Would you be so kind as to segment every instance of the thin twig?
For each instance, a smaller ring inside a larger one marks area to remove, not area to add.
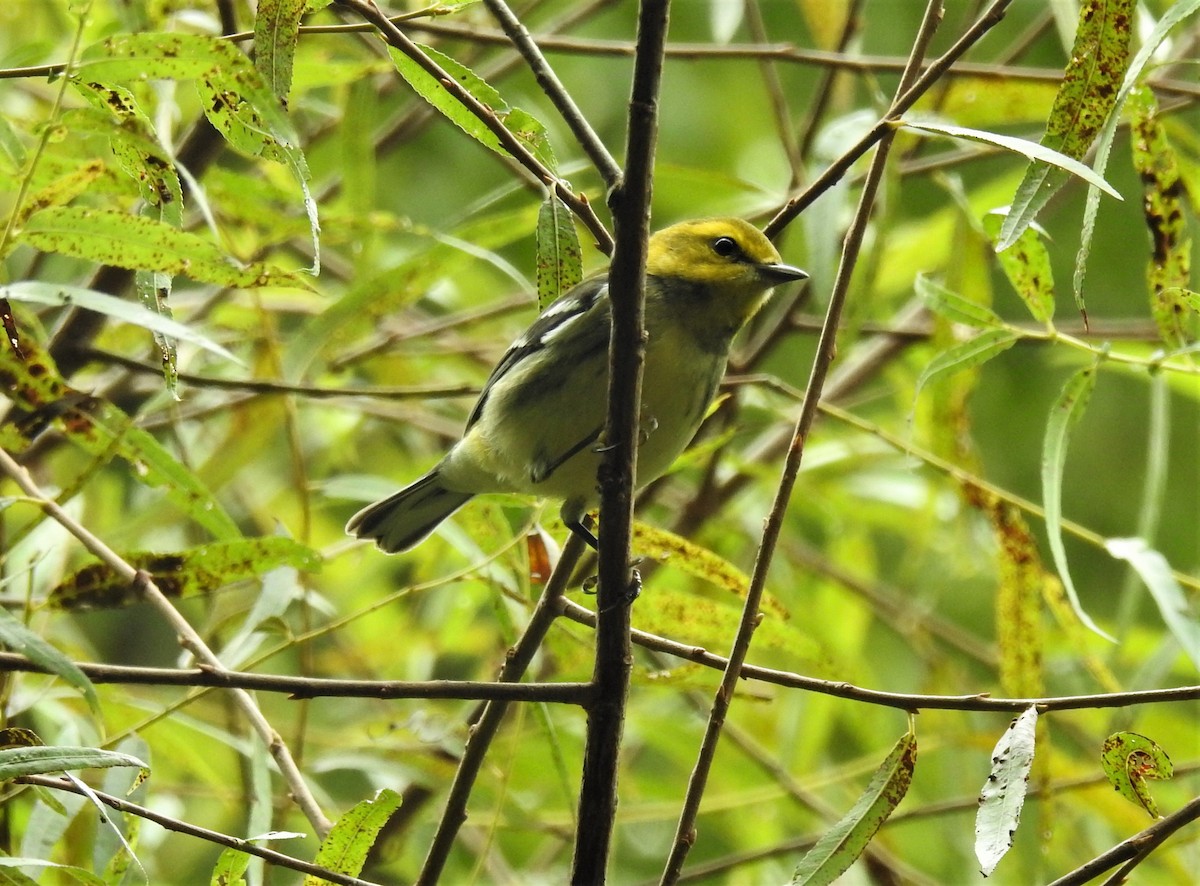
[[[1141,857],[1160,844],[1182,827],[1200,819],[1200,797],[1196,797],[1176,812],[1159,820],[1145,829],[1073,871],[1052,882],[1048,886],[1080,886],[1120,863]]]
[[[823,387],[835,355],[836,338],[857,258],[884,171],[891,139],[886,135],[881,138],[861,194],[858,207],[846,237],[841,258],[800,413],[772,507],[765,524],[738,627],[721,684],[715,694],[707,726],[687,788],[670,853],[660,882],[670,885],[677,880],[696,837],[695,825],[721,734],[760,615],[759,607],[771,562],[782,529],[783,519],[800,467],[808,435],[816,417]],[[907,91],[941,17],[941,0],[929,0],[920,30],[915,38],[909,66],[897,90],[902,95]]]
[[[986,693],[952,696],[895,693],[861,687],[842,681],[823,680],[786,671],[743,663],[739,674],[742,679],[758,681],[915,713],[925,710],[941,710],[1003,712],[1020,712],[1035,705],[1040,711],[1127,707],[1142,704],[1192,702],[1200,699],[1200,685],[1103,694],[1030,698],[992,698]],[[666,653],[703,666],[723,670],[728,668],[729,660],[700,646],[682,643],[633,628],[630,638],[634,644],[654,651]],[[563,600],[563,616],[584,625],[595,627],[596,617],[594,612],[569,600]]]
[[[75,784],[65,779],[36,775],[15,778],[13,782],[54,790],[62,790],[84,796],[93,796],[115,810],[150,821],[168,830],[261,858],[271,864],[299,871],[329,882],[349,886],[379,886],[375,883],[331,870],[258,845],[253,842],[201,827],[163,814],[93,788],[86,794]]]
[[[134,568],[96,536],[63,510],[57,503],[45,496],[27,471],[0,448],[0,469],[14,480],[20,488],[52,518],[74,536],[92,553],[138,590],[171,626],[182,645],[205,667],[215,672],[226,670],[220,660],[208,647],[192,626],[170,602],[147,573]],[[262,713],[249,693],[241,689],[234,689],[231,694],[237,706],[266,745],[276,763],[292,797],[322,840],[333,824],[323,813],[286,745]]]
[[[887,114],[836,160],[801,194],[787,203],[768,224],[764,229],[768,236],[773,236],[806,208],[819,196],[839,181],[855,162],[892,130],[894,121],[924,95],[960,58],[969,49],[1002,19],[1012,0],[995,0],[976,22],[941,56],[932,63],[895,98]]]
[[[387,43],[401,52],[434,78],[457,101],[488,128],[507,152],[540,183],[554,190],[595,237],[598,243],[611,247],[612,239],[586,199],[572,191],[568,184],[548,168],[506,127],[493,110],[480,101],[455,78],[445,71],[400,30],[378,7],[373,0],[337,0],[338,4],[351,10],[376,27]]]
[[[434,886],[440,878],[457,834],[467,817],[466,807],[487,750],[500,725],[509,703],[496,699],[478,707],[471,713],[467,742],[448,795],[446,805],[416,883],[420,886]],[[577,565],[584,546],[580,539],[571,535],[519,641],[509,652],[498,678],[499,682],[515,683],[520,680],[540,647],[555,618],[561,613],[562,595]]]
[[[524,25],[502,0],[484,0],[486,5],[514,46],[522,55],[543,91],[553,104],[574,135],[578,143],[594,164],[607,188],[615,186],[621,179],[621,169],[561,82]]]
[[[290,677],[241,671],[214,672],[206,669],[153,668],[77,662],[73,663],[94,683],[226,688],[283,693],[299,698],[341,697],[379,699],[436,698],[508,702],[521,701],[583,705],[589,701],[591,683],[489,683],[478,681],[380,681]],[[819,679],[792,672],[744,664],[740,678],[911,712],[938,710],[994,712],[1020,712],[1034,705],[1042,711],[1112,708],[1149,704],[1169,704],[1200,700],[1200,685],[1114,693],[1028,698],[992,698],[986,692],[967,695],[929,695],[887,692],[858,686],[847,682]],[[633,643],[646,649],[670,655],[711,669],[724,671],[729,660],[700,647],[635,629],[630,632]],[[0,652],[0,672],[53,673],[48,669],[17,653]],[[595,629],[596,613],[572,601],[561,601],[563,617]]]

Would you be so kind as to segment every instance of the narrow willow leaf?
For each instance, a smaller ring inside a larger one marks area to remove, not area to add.
[[[22,776],[60,772],[70,770],[120,767],[134,767],[148,771],[147,765],[139,759],[130,755],[94,748],[61,746],[16,747],[0,750],[0,781],[6,781]]]
[[[1136,16],[1136,0],[1083,0],[1074,45],[1041,144],[1077,160],[1083,158],[1115,106],[1119,85],[1129,67],[1129,44]],[[1013,201],[1010,213],[1001,232],[1000,248],[1008,248],[1067,179],[1059,167],[1038,160],[1031,163]]]
[[[210,879],[210,886],[245,886],[246,882],[245,875],[248,869],[252,856],[245,852],[230,848],[226,848],[221,852],[213,869]]]
[[[48,208],[31,216],[19,235],[20,239],[41,250],[59,253],[124,268],[156,271],[187,276],[195,280],[221,286],[251,288],[266,286],[305,286],[296,275],[258,262],[242,267],[235,266],[224,252],[209,240],[148,218],[129,215],[118,211],[69,206]]]
[[[1027,790],[1027,783],[1034,756],[1037,717],[1037,708],[1031,705],[1017,718],[1013,720],[996,745],[991,758],[991,770],[980,793],[975,828],[975,852],[984,876],[990,876],[1012,845],[1014,835],[1018,826]]]
[[[1152,91],[1143,85],[1130,93],[1132,148],[1134,167],[1143,185],[1143,212],[1153,246],[1147,270],[1147,280],[1151,303],[1151,311],[1164,342],[1170,347],[1179,347],[1194,339],[1198,328],[1195,315],[1174,294],[1190,282],[1193,245],[1187,218],[1185,192],[1178,161],[1158,115],[1158,105]]]
[[[661,588],[656,591],[655,606],[636,611],[633,619],[636,628],[656,634],[674,636],[697,646],[716,648],[728,643],[728,639],[736,629],[741,617],[741,607],[736,601],[698,596],[694,593]],[[834,658],[807,629],[780,618],[764,618],[756,630],[754,646],[765,654],[786,655],[799,669],[809,673],[820,674],[829,679],[847,679],[850,667]]]
[[[1054,282],[1050,257],[1036,226],[1030,224],[1009,247],[998,251],[997,258],[1009,281],[1036,320],[1051,329],[1055,308]],[[997,246],[1004,215],[990,212],[983,220],[985,230]]]
[[[1169,757],[1156,742],[1140,734],[1129,732],[1118,732],[1107,737],[1102,746],[1101,763],[1106,776],[1117,791],[1131,802],[1144,808],[1148,814],[1155,818],[1161,817],[1156,804],[1149,792],[1146,782],[1150,780],[1167,780],[1173,776],[1173,765]]]
[[[355,876],[359,874],[370,850],[382,828],[400,807],[402,800],[401,794],[389,789],[379,791],[373,799],[362,801],[341,816],[321,845],[314,860],[315,864],[335,872]],[[319,877],[309,874],[304,881],[305,886],[323,886],[326,882]]]
[[[918,378],[914,395],[914,400],[919,396],[923,387],[936,377],[947,372],[963,370],[979,366],[1011,347],[1020,337],[1017,332],[1007,329],[990,329],[956,345],[936,356],[926,367]]]
[[[39,881],[29,877],[18,868],[42,869],[53,872],[56,876],[55,883],[78,883],[84,886],[107,886],[108,882],[102,877],[83,868],[32,857],[0,857],[0,868],[4,871],[0,875],[0,885],[5,886],[38,886]]]
[[[398,72],[416,93],[451,122],[476,141],[492,150],[508,157],[510,153],[503,147],[495,133],[451,94],[439,80],[402,52],[389,46],[388,51]],[[498,114],[508,110],[495,90],[471,72],[471,77],[463,84],[471,94]],[[420,47],[431,59],[435,55],[429,47]],[[500,103],[501,107],[497,108],[492,102]],[[459,81],[464,76],[460,73]]]
[[[635,520],[633,531],[633,548],[637,554],[671,566],[687,574],[702,580],[741,599],[745,599],[749,588],[749,577],[726,559],[712,551],[664,529]],[[784,606],[773,595],[763,594],[763,609],[782,619],[787,619],[790,615]]]
[[[802,859],[790,882],[806,886],[821,886],[832,883],[858,859],[875,834],[903,799],[911,782],[915,767],[917,748],[915,735],[910,732],[904,735],[876,771],[867,788],[848,813],[825,834]]]
[[[1053,167],[1080,178],[1118,200],[1123,200],[1122,196],[1093,169],[1080,161],[1045,144],[987,131],[925,121],[917,122],[905,120],[899,124],[907,130],[988,144],[1021,154],[1031,161]]]
[[[1144,36],[1140,47],[1127,70],[1111,111],[1098,140],[1093,168],[1100,172],[1106,168],[1121,116],[1121,111],[1130,90],[1142,80],[1145,69],[1151,62],[1160,45],[1177,25],[1200,9],[1200,0],[1179,0],[1169,6],[1148,35]],[[1082,313],[1084,309],[1083,289],[1087,260],[1090,254],[1099,202],[1099,191],[1089,186],[1083,219],[1080,247],[1077,253],[1073,278],[1076,303]]]
[[[1110,538],[1105,543],[1105,548],[1113,556],[1130,564],[1145,584],[1155,602],[1167,628],[1196,667],[1200,670],[1200,615],[1190,603],[1172,573],[1169,563],[1161,553],[1151,548],[1140,538]]]
[[[254,64],[268,87],[281,102],[286,105],[291,87],[293,64],[300,21],[306,9],[306,0],[259,0],[255,11]]]
[[[1097,365],[1092,365],[1076,372],[1067,382],[1051,410],[1043,443],[1042,470],[1043,503],[1048,541],[1055,566],[1072,607],[1081,622],[1094,632],[1111,641],[1113,637],[1099,628],[1083,608],[1071,579],[1062,534],[1062,511],[1061,507],[1062,483],[1070,434],[1082,417],[1097,379]]]
[[[536,157],[551,171],[556,171],[557,163],[550,146],[547,132],[541,122],[523,110],[510,106],[496,89],[471,70],[454,59],[430,47],[417,44],[429,60],[465,89],[470,95],[483,105]],[[400,74],[421,97],[469,136],[490,149],[505,156],[510,154],[493,130],[449,92],[440,80],[411,58],[393,47],[388,47],[389,53]]]
[[[123,554],[124,561],[151,575],[160,589],[169,597],[180,598],[212,593],[235,582],[258,576],[285,565],[308,571],[319,570],[323,561],[318,553],[294,540],[283,537],[267,537],[215,543],[169,554],[141,552]],[[125,578],[107,564],[95,563],[84,567],[64,579],[49,595],[48,603],[55,608],[80,609],[129,605],[138,599],[136,592]]]
[[[30,195],[22,205],[14,221],[18,228],[34,213],[46,208],[65,205],[86,191],[88,187],[106,172],[105,164],[99,160],[90,160],[68,174],[64,175]]]
[[[109,83],[150,79],[195,79],[205,115],[235,148],[252,156],[262,156],[285,163],[300,186],[313,242],[314,258],[312,273],[319,273],[319,226],[316,203],[308,189],[310,176],[297,133],[282,104],[245,54],[227,40],[192,34],[144,33],[115,36],[85,49],[74,73],[83,82]]]
[[[992,496],[985,510],[999,545],[999,586],[995,604],[1001,692],[1008,697],[1037,697],[1044,694],[1043,659],[1044,636],[1041,604],[1046,578],[1035,540],[1018,507]]]
[[[93,713],[99,716],[101,712],[99,702],[92,682],[71,659],[30,629],[6,609],[0,608],[0,645],[23,655],[35,664],[60,677],[82,694]]]
[[[953,322],[979,328],[1000,327],[1002,322],[999,316],[988,307],[970,300],[938,283],[924,274],[919,274],[914,281],[914,290],[924,305],[937,314]]]
[[[124,459],[131,467],[136,478],[145,486],[165,488],[167,497],[192,519],[218,539],[238,538],[241,534],[239,528],[195,474],[176,459],[149,433],[133,426],[129,417],[111,403],[93,398],[72,389],[63,380],[49,356],[32,343],[26,343],[20,356],[8,348],[0,348],[0,385],[7,395],[25,414],[21,421],[1,426],[0,430],[11,430],[6,442],[16,452],[23,451],[47,426],[55,426],[72,443],[92,456],[105,462],[117,457]]]
[[[0,288],[0,296],[19,302],[55,306],[77,306],[190,343],[240,365],[241,361],[231,352],[211,339],[174,320],[166,318],[130,301],[81,287],[34,281],[22,281]]]
[[[551,190],[539,211],[537,226],[537,284],[539,309],[543,310],[551,303],[568,291],[582,279],[582,261],[580,245],[571,212]]]
[[[76,88],[94,108],[108,115],[114,125],[106,128],[110,146],[121,168],[137,185],[144,202],[155,211],[154,217],[177,228],[182,227],[182,186],[169,153],[163,146],[148,116],[140,107],[133,93],[123,87],[83,81],[76,78],[73,82]]]

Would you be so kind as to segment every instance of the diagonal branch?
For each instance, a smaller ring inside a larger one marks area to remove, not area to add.
[[[593,162],[608,189],[620,183],[622,173],[620,168],[559,79],[528,31],[503,0],[484,0],[485,4],[524,59],[540,85],[574,135],[580,146]]]
[[[742,614],[721,684],[714,696],[711,712],[688,786],[672,846],[661,880],[666,885],[677,881],[696,835],[695,824],[724,723],[760,616],[759,605],[787,507],[798,474],[807,439],[816,416],[824,384],[835,356],[836,338],[853,273],[879,185],[884,175],[891,138],[884,132],[865,181],[857,209],[846,238],[799,418],[797,421],[774,502],[764,528]],[[908,94],[918,66],[942,16],[941,0],[929,0],[921,27],[914,42],[909,64],[897,90],[899,97]],[[893,108],[884,120],[892,117]]]
[[[11,458],[7,451],[0,449],[0,470],[12,478],[22,490],[52,518],[80,541],[87,549],[134,586],[171,626],[176,633],[182,647],[192,654],[205,668],[218,673],[225,670],[224,666],[182,614],[174,607],[148,574],[136,569],[54,502],[45,496],[27,471]],[[232,695],[234,702],[267,747],[278,767],[291,795],[322,840],[332,827],[332,822],[324,815],[287,746],[263,714],[250,694],[245,689],[233,689]]]
[[[404,54],[440,83],[447,92],[491,131],[507,152],[539,182],[553,189],[591,232],[604,253],[610,251],[612,239],[585,197],[575,194],[566,182],[545,166],[503,123],[492,109],[480,101],[432,59],[382,12],[373,0],[338,0],[338,4],[352,10],[376,27],[385,41]]]
[[[167,830],[196,838],[260,858],[271,864],[305,873],[321,881],[350,886],[378,886],[375,883],[328,869],[258,845],[253,842],[191,824],[93,788],[88,792],[111,808],[152,822]],[[65,779],[46,776],[32,775],[16,778],[14,782],[52,790],[61,790],[87,796],[76,784]]]

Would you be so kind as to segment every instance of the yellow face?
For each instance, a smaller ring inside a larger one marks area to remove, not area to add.
[[[734,218],[717,218],[685,222],[668,227],[654,234],[649,241],[647,273],[661,277],[676,278],[724,289],[742,290],[747,294],[764,291],[774,285],[788,279],[800,279],[805,275],[796,269],[783,265],[778,252],[762,232],[745,220]]]

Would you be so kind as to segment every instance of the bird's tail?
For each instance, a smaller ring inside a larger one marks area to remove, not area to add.
[[[380,549],[389,553],[402,551],[412,547],[429,535],[434,528],[468,501],[473,494],[457,492],[445,487],[436,468],[431,472],[400,491],[359,511],[347,523],[346,532],[359,538],[374,540]]]

